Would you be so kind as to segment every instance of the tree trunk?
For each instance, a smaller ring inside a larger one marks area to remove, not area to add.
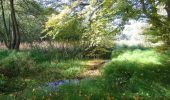
[[[4,5],[3,0],[0,0],[1,8],[2,17],[3,23],[5,30],[6,33],[1,32],[1,36],[3,37],[4,42],[8,49],[9,46],[8,41],[9,41],[8,38],[7,34],[8,32],[6,21],[5,16],[4,6],[2,5]]]
[[[20,42],[20,35],[19,28],[16,17],[15,13],[14,4],[14,0],[9,0],[10,4],[10,13],[11,13],[9,17],[9,26],[7,26],[6,17],[7,19],[4,8],[4,3],[3,1],[5,0],[0,0],[0,2],[2,13],[1,11],[2,15],[3,23],[5,31],[4,32],[0,32],[0,33],[3,38],[3,40],[5,44],[8,49],[12,49],[19,50]]]
[[[170,21],[170,0],[166,0],[165,4],[166,2],[166,4],[165,8],[167,12],[168,17],[168,21]]]
[[[10,0],[10,4],[11,14],[12,28],[12,34],[11,32],[12,40],[12,45],[11,43],[12,49],[14,49],[18,50],[20,45],[20,34],[18,24],[16,18],[14,6],[14,0]]]

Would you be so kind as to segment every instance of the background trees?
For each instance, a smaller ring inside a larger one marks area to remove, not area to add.
[[[2,100],[11,99],[46,99],[44,98],[53,99],[63,98],[72,99],[79,99],[81,100],[86,98],[93,99],[101,98],[112,99],[120,99],[125,98],[130,99],[150,98],[155,97],[155,99],[160,98],[170,98],[170,66],[170,51],[163,48],[166,47],[161,45],[161,50],[157,47],[145,46],[145,37],[143,33],[143,29],[148,26],[147,34],[152,36],[151,38],[159,37],[158,40],[163,40],[166,44],[170,44],[169,39],[170,25],[169,21],[170,17],[169,6],[169,0],[0,0],[0,32],[1,38],[9,49],[19,49],[20,42],[27,48],[23,48],[19,51],[11,50],[2,50],[0,45],[0,97]],[[64,84],[72,81],[76,84]],[[120,35],[115,39],[118,41],[114,41],[115,35]],[[123,39],[128,41],[123,41],[126,44],[120,43]],[[30,47],[30,43],[37,45]],[[103,65],[108,62],[110,62],[106,65]]]
[[[42,35],[41,33],[43,24],[46,19],[46,15],[47,16],[53,12],[55,13],[56,12],[52,9],[47,8],[47,9],[44,8],[35,1],[31,0],[22,0],[24,1],[16,0],[11,1],[5,0],[7,1],[1,0],[1,9],[0,9],[2,17],[1,15],[0,19],[2,23],[3,22],[0,26],[0,31],[1,35],[0,39],[4,41],[7,48],[12,49],[19,49],[19,46],[20,42],[27,42],[31,43],[34,41],[39,41]]]
[[[170,27],[169,23],[170,17],[170,4],[168,0],[118,0],[120,1],[112,0],[90,0],[92,1],[85,0],[81,1],[81,0],[76,1],[70,0],[64,2],[61,0],[57,1],[57,2],[53,0],[49,1],[35,0],[22,0],[24,1],[17,0],[13,1],[15,6],[10,6],[11,1],[1,1],[1,19],[4,24],[1,24],[1,39],[5,40],[5,45],[19,44],[19,41],[21,38],[21,42],[28,42],[39,41],[42,37],[47,36],[51,37],[56,40],[68,41],[69,40],[79,40],[87,45],[89,45],[88,49],[98,46],[106,48],[110,48],[110,43],[112,46],[112,40],[115,34],[119,31],[123,29],[125,24],[127,23],[129,19],[135,19],[146,18],[152,26],[148,32],[149,34],[153,33],[158,36],[168,44],[169,44],[169,35]],[[161,15],[158,13],[161,7],[165,7],[162,9],[166,10],[167,15]],[[10,43],[11,38],[10,34],[15,34],[16,38],[12,41],[16,40],[16,43]],[[113,21],[120,18],[119,25]],[[15,29],[12,26],[13,24],[19,32],[11,31]],[[14,12],[15,17],[8,14]],[[12,7],[16,9],[15,10],[11,10]],[[11,45],[7,48],[12,47]],[[16,21],[12,19],[16,19]],[[18,33],[21,35],[17,35]],[[18,46],[15,47],[18,48]]]
[[[170,13],[169,11],[170,7],[170,1],[168,0],[139,0],[137,4],[136,5],[136,6],[139,5],[139,8],[140,16],[144,16],[148,19],[150,24],[152,24],[152,26],[148,32],[148,33],[153,35],[154,34],[155,36],[159,36],[161,40],[165,41],[165,42],[168,46],[170,43],[169,44],[170,36],[169,38],[170,27],[170,23],[169,19],[170,19],[169,13]],[[163,12],[163,10],[166,10],[166,12]]]

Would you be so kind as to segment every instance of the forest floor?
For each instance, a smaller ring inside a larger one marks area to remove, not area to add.
[[[45,99],[52,100],[80,100],[84,99],[89,100],[99,100],[104,99],[108,100],[121,99],[127,100],[130,99],[134,100],[138,99],[140,100],[147,99],[145,100],[151,99],[158,100],[163,99],[168,100],[170,97],[170,84],[169,86],[170,78],[170,55],[169,51],[163,51],[159,49],[153,48],[128,48],[124,49],[118,48],[120,49],[112,51],[112,56],[110,60],[100,59],[89,59],[67,58],[62,58],[64,56],[54,50],[44,50],[40,49],[28,50],[15,51],[5,50],[0,50],[0,99],[3,100],[22,100],[20,99],[39,100]],[[56,83],[52,88],[49,83],[57,82],[57,86],[62,83],[59,87],[55,87]],[[63,80],[71,82],[63,85]]]
[[[109,62],[109,60],[97,59],[93,59],[88,61],[86,61],[88,62],[84,65],[87,66],[87,70],[86,71],[81,74],[83,75],[79,75],[86,78],[90,77],[101,76],[101,72],[100,69],[105,66],[103,65],[108,62]]]

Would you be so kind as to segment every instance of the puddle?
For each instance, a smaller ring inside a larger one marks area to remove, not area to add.
[[[51,91],[58,91],[60,86],[62,86],[66,84],[75,84],[76,85],[80,83],[80,79],[68,79],[64,80],[60,80],[53,82],[46,83],[45,86],[41,87],[43,88]]]

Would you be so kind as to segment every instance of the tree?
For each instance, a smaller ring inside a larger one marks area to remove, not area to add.
[[[168,0],[140,0],[141,6],[142,4],[142,8],[141,12],[146,15],[146,16],[149,20],[149,21],[152,25],[152,31],[156,31],[151,33],[158,33],[154,35],[161,36],[161,39],[164,40],[167,45],[170,45],[170,33],[169,35],[170,29],[170,1]],[[161,15],[158,14],[158,6],[161,6],[159,5],[163,6],[167,13],[167,16]]]
[[[170,1],[168,0],[163,1],[165,2],[165,8],[167,12],[168,16],[168,20],[170,23]]]
[[[18,23],[16,18],[14,4],[14,0],[9,0],[10,6],[10,15],[8,23],[9,23],[7,28],[7,22],[6,20],[7,16],[6,18],[7,14],[6,16],[4,8],[3,4],[4,6],[4,1],[2,0],[0,0],[1,4],[1,8],[2,14],[3,17],[2,17],[5,30],[5,32],[1,32],[2,37],[3,35],[3,39],[5,43],[5,45],[6,45],[8,49],[14,49],[18,50],[20,45],[20,33]]]
[[[10,49],[19,49],[20,43],[20,35],[19,28],[16,17],[15,13],[14,4],[14,0],[10,0],[10,4],[11,14],[12,28],[12,32],[11,35],[12,39],[12,43]]]
[[[3,40],[8,49],[15,49],[14,46],[15,48],[14,44],[19,44],[22,42],[32,43],[34,41],[39,41],[41,40],[41,36],[44,36],[41,33],[43,27],[42,27],[47,18],[47,16],[52,14],[53,13],[58,13],[54,9],[49,7],[45,8],[45,7],[41,5],[37,2],[33,0],[16,0],[12,1],[8,0],[4,1],[5,0],[1,0],[0,3],[0,9],[2,16],[0,16],[0,21],[4,23],[0,24],[0,30],[1,40]],[[13,32],[13,25],[17,25],[15,27],[16,32]],[[11,15],[11,12],[14,12],[15,16]],[[13,2],[15,6],[9,5]],[[13,7],[13,10],[10,8]],[[17,45],[16,46],[16,48],[18,48]],[[14,39],[15,36],[16,39]],[[16,22],[15,20],[16,18]],[[18,29],[18,33],[17,31]],[[12,38],[13,35],[13,39]],[[15,24],[16,23],[18,24]]]
[[[73,38],[81,44],[79,45],[83,45],[85,54],[84,55],[88,56],[99,57],[101,53],[105,53],[107,52],[106,48],[111,48],[113,45],[113,37],[115,33],[115,29],[112,24],[111,22],[112,17],[114,16],[113,13],[114,8],[111,8],[113,4],[113,1],[111,0],[108,3],[108,0],[101,1],[97,0],[93,0],[89,2],[79,2],[81,1],[73,2],[67,6],[58,14],[53,14],[48,20],[45,24],[45,28],[44,32],[48,33],[47,34],[46,36],[50,36],[54,39],[59,40],[64,37],[63,41],[73,40]]]

